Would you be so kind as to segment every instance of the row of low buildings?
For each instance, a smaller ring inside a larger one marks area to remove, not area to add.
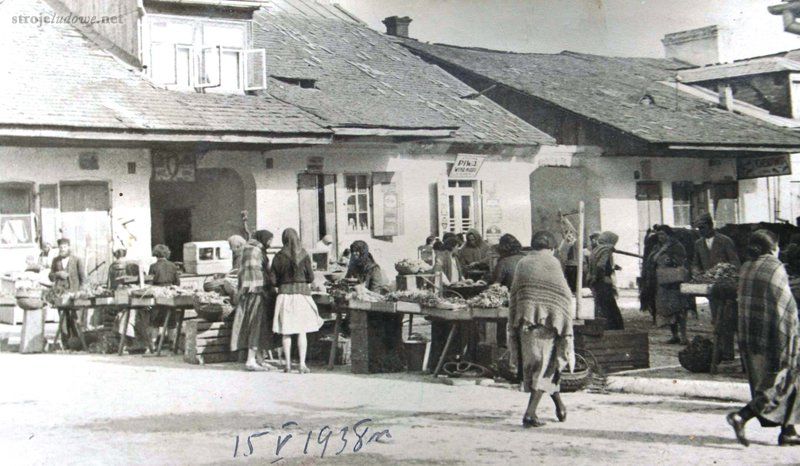
[[[114,244],[126,245],[133,257],[148,258],[152,244],[165,243],[179,256],[184,242],[223,239],[242,230],[241,211],[249,211],[249,228],[297,228],[308,247],[325,235],[333,236],[339,251],[358,238],[367,241],[379,262],[389,271],[396,260],[413,255],[427,235],[476,228],[492,237],[509,232],[526,242],[534,228],[559,229],[558,215],[586,201],[588,230],[612,229],[621,235],[620,249],[639,251],[644,231],[655,222],[684,226],[703,212],[710,212],[722,223],[768,221],[786,217],[780,192],[790,153],[800,151],[800,135],[793,134],[792,115],[770,114],[718,79],[694,80],[689,75],[712,71],[692,63],[701,43],[714,40],[711,28],[667,37],[670,59],[611,58],[568,52],[557,54],[519,54],[427,44],[407,38],[408,18],[386,18],[387,34],[377,33],[338,7],[308,0],[119,0],[100,2],[69,0],[7,0],[0,4],[0,64],[0,177],[0,245],[3,270],[20,269],[41,243],[68,236],[98,278],[104,276]],[[112,23],[72,24],[42,18],[69,18],[69,14],[116,18]],[[632,284],[638,274],[638,262],[622,260],[621,283]],[[467,170],[452,169],[455,163],[466,163]]]

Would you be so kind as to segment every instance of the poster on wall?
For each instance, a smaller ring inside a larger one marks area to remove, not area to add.
[[[486,225],[485,236],[486,241],[490,244],[497,244],[502,234],[503,217],[501,205],[499,197],[496,192],[496,183],[486,183],[484,186],[484,192],[483,207],[484,225]]]
[[[196,157],[192,154],[161,151],[152,151],[153,180],[165,182],[171,181],[176,182],[195,182],[196,178]]]
[[[780,154],[776,155],[758,157],[742,158],[737,158],[737,179],[741,180],[758,178],[787,175],[791,174],[791,164],[789,154]]]
[[[449,174],[449,178],[452,179],[471,180],[476,178],[486,157],[482,155],[459,154],[457,157]]]

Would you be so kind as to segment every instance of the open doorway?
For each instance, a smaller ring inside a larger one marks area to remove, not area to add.
[[[336,194],[335,190],[336,176],[332,175],[301,173],[298,177],[300,228],[301,241],[306,248],[312,248],[323,236],[331,235],[334,246],[338,245],[338,241],[336,225]],[[338,246],[332,249],[338,252]]]
[[[181,262],[183,262],[183,245],[192,240],[192,233],[191,210],[184,208],[182,209],[171,209],[163,211],[163,221],[164,243],[171,251],[171,260]]]

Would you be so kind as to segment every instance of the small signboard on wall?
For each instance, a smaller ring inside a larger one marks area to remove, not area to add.
[[[471,180],[476,178],[486,157],[482,155],[459,154],[449,174],[449,179],[454,179]]]
[[[737,158],[737,176],[738,180],[787,175],[791,174],[791,164],[789,154],[774,155],[758,157],[742,158]]]
[[[153,180],[158,181],[167,181],[194,182],[196,178],[196,159],[194,154],[181,153],[165,151],[152,151]]]

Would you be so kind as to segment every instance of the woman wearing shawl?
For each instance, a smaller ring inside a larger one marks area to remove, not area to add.
[[[512,234],[505,234],[499,239],[498,248],[499,259],[494,269],[492,277],[492,283],[497,283],[511,289],[513,281],[515,269],[517,264],[524,256],[520,242]]]
[[[350,247],[351,255],[350,263],[347,271],[346,278],[357,278],[368,290],[379,293],[388,290],[388,283],[386,279],[383,275],[380,267],[375,261],[366,242],[359,240],[352,243]]]
[[[458,282],[463,278],[458,261],[455,255],[455,251],[458,246],[458,240],[456,235],[452,234],[444,234],[443,241],[435,244],[435,266],[434,270],[438,272],[442,272],[447,284]]]
[[[655,306],[656,310],[656,323],[660,327],[669,325],[672,333],[671,339],[666,344],[687,344],[686,327],[687,306],[684,297],[680,291],[680,282],[660,283],[656,282]],[[664,225],[658,225],[654,229],[659,242],[655,250],[648,259],[648,267],[658,270],[686,269],[687,254],[684,247],[677,239],[671,227]]]
[[[593,293],[596,313],[607,320],[607,330],[624,330],[624,325],[620,310],[616,301],[616,288],[614,282],[614,276],[616,268],[613,259],[613,251],[619,237],[614,233],[607,231],[600,234],[597,239],[597,244],[591,253],[589,263],[589,284]]]
[[[533,252],[521,259],[517,265],[510,294],[509,313],[509,325],[511,346],[518,344],[522,357],[524,391],[532,393],[523,420],[523,427],[538,427],[545,424],[536,417],[536,410],[543,394],[548,393],[555,403],[557,419],[561,422],[566,420],[567,411],[559,392],[559,378],[563,370],[574,365],[574,359],[571,302],[571,292],[562,271],[560,261],[553,255],[556,244],[554,236],[545,230],[534,233],[532,240]],[[516,348],[512,348],[512,355],[516,353]]]
[[[748,447],[749,442],[745,436],[745,424],[756,416],[763,427],[782,427],[778,440],[778,445],[800,445],[800,439],[794,427],[800,420],[800,399],[798,373],[800,366],[799,348],[800,342],[797,306],[791,292],[786,271],[777,257],[778,249],[776,237],[768,230],[758,230],[751,236],[748,248],[750,260],[741,268],[738,291],[738,333],[741,357],[748,376],[751,393],[751,402],[737,412],[728,414],[727,421],[733,428],[739,442]]]
[[[297,341],[299,357],[299,370],[301,374],[311,372],[306,365],[307,333],[317,331],[322,327],[323,322],[319,315],[317,307],[311,296],[310,284],[314,281],[314,274],[311,260],[309,255],[301,246],[298,233],[293,229],[285,229],[282,235],[283,247],[273,260],[272,271],[278,291],[272,330],[282,335],[282,343],[285,361],[285,372],[289,372],[291,368],[291,335],[297,335]]]
[[[227,239],[232,252],[232,269],[237,270],[239,269],[241,263],[241,259],[242,251],[247,242],[242,236],[238,235],[233,235]]]
[[[270,370],[269,366],[259,364],[256,359],[260,342],[262,330],[266,331],[265,316],[268,297],[272,287],[272,282],[270,278],[266,251],[272,240],[273,234],[266,230],[260,230],[255,233],[254,238],[247,242],[242,250],[241,263],[238,273],[239,289],[238,303],[234,318],[231,341],[232,352],[247,348],[248,352],[245,367],[247,371],[266,371]]]
[[[458,255],[459,265],[463,273],[469,270],[489,270],[490,252],[490,247],[482,238],[477,229],[470,229],[466,235],[466,244],[459,250]]]

